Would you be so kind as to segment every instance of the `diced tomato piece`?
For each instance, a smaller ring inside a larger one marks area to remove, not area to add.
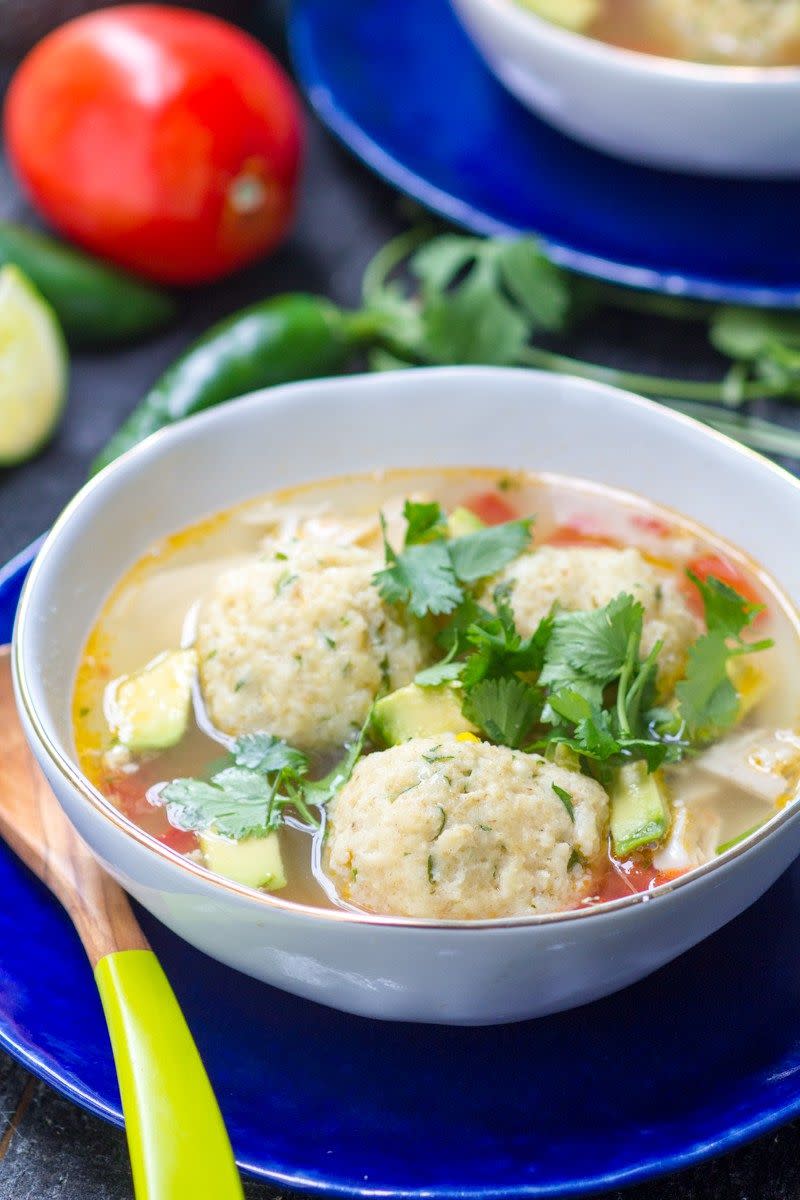
[[[497,525],[509,521],[517,519],[519,515],[510,503],[496,491],[488,491],[466,498],[463,506],[472,512],[487,525]]]
[[[645,891],[654,885],[657,873],[654,868],[631,862],[617,866],[612,865],[598,888],[599,903],[621,898],[636,893]]]
[[[186,854],[199,848],[199,843],[196,834],[192,832],[183,831],[175,828],[170,828],[167,832],[161,835],[157,839],[165,845],[181,854]]]
[[[609,535],[595,517],[590,514],[576,514],[563,524],[559,525],[544,539],[546,544],[561,547],[588,545],[616,547],[620,545],[619,540]]]
[[[758,587],[740,567],[730,560],[720,554],[708,554],[696,557],[687,564],[687,568],[702,580],[713,577],[728,585],[753,604],[764,605],[764,598]],[[687,603],[696,616],[703,617],[703,604],[699,591],[689,578],[685,578],[684,587]],[[763,612],[756,617],[754,625],[765,619],[767,612],[766,607]]]
[[[105,790],[108,797],[126,816],[137,822],[144,816],[152,812],[152,806],[147,799],[146,788],[138,773],[125,774],[119,773],[109,778]]]
[[[670,537],[673,531],[672,527],[664,520],[652,514],[637,513],[632,516],[631,521],[632,525],[638,529],[659,538],[666,538]]]
[[[632,861],[611,865],[598,890],[598,902],[606,902],[649,890],[654,887],[677,878],[685,872],[681,870],[658,871],[655,867]]]

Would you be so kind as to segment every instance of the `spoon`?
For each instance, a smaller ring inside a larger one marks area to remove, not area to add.
[[[223,1121],[206,1072],[170,984],[136,920],[124,891],[103,871],[71,825],[29,751],[15,708],[8,645],[0,650],[0,836],[57,897],[70,916],[91,962],[107,1022],[118,1076],[137,1200],[187,1200],[191,1197],[211,1197],[215,1200],[243,1200],[242,1188]]]

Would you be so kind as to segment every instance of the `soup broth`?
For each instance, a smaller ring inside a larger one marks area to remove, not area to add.
[[[522,0],[533,10],[600,40],[628,49],[666,57],[733,65],[781,66],[800,64],[800,3],[796,0],[545,0]]]
[[[524,473],[456,469],[388,472],[321,483],[260,498],[167,538],[131,568],[106,602],[84,648],[75,683],[73,714],[77,756],[86,777],[130,819],[164,844],[236,879],[310,906],[357,908],[412,916],[495,917],[586,905],[640,891],[702,865],[795,798],[800,772],[800,649],[796,616],[776,584],[741,552],[692,523],[639,498],[579,480]],[[721,597],[765,605],[743,628],[739,651],[770,640],[773,646],[728,660],[735,712],[722,712],[719,729],[688,746],[677,696],[705,622],[695,578],[722,580]],[[600,613],[640,625],[627,666],[582,683],[583,662],[553,665],[553,642],[541,653],[533,643],[575,613]],[[422,550],[407,561],[430,562],[460,563],[457,587],[482,616],[463,645],[448,641],[458,606],[415,616],[406,597],[386,593],[403,581],[404,539]],[[578,682],[546,694],[603,708],[582,724],[541,707],[542,680],[566,669]],[[652,838],[619,834],[622,810],[633,794],[649,797]],[[268,853],[262,876],[228,856],[230,846]],[[592,720],[621,745],[611,756],[592,757]],[[341,765],[373,700],[358,763]],[[504,567],[472,579],[467,564],[485,561],[506,553]],[[507,553],[525,517],[534,517],[531,544]],[[385,701],[403,691],[425,706],[411,714]],[[416,544],[402,505],[411,496],[422,532]],[[303,767],[278,768],[289,747],[305,756]],[[624,803],[619,788],[639,762],[640,775]],[[272,829],[263,817],[268,803],[283,805]],[[637,750],[632,721],[654,743]],[[329,774],[323,798],[306,784]],[[498,531],[492,544],[473,540],[488,529]],[[372,576],[389,568],[380,596]],[[487,676],[470,692],[469,678],[486,668]],[[652,772],[636,756],[653,753]],[[505,612],[506,631],[489,623]],[[435,667],[431,687],[419,673]],[[564,739],[549,742],[555,722]],[[487,712],[503,693],[505,707]],[[378,514],[385,517],[386,552]]]

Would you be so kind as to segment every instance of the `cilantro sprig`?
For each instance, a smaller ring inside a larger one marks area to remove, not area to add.
[[[643,758],[651,770],[680,756],[684,746],[680,739],[656,731],[652,711],[660,643],[642,657],[643,606],[630,595],[620,594],[601,610],[549,613],[529,636],[523,637],[516,627],[509,585],[501,585],[493,591],[494,612],[484,608],[468,597],[438,635],[447,657],[416,677],[420,686],[437,686],[452,681],[460,690],[464,714],[492,741],[515,748],[545,749],[561,742],[596,763]]]
[[[247,734],[237,739],[228,758],[216,765],[208,779],[180,778],[167,783],[157,793],[158,802],[165,806],[169,822],[178,829],[203,833],[211,831],[236,840],[263,836],[278,829],[292,809],[311,826],[320,826],[310,807],[324,807],[348,780],[364,747],[367,726],[367,721],[347,749],[343,758],[323,779],[308,780],[309,762],[307,756],[284,741],[266,733]]]
[[[752,603],[722,581],[712,576],[702,579],[689,570],[688,576],[699,591],[703,602],[706,631],[690,649],[685,677],[676,687],[679,714],[692,740],[700,743],[710,741],[722,734],[736,722],[739,712],[739,696],[729,674],[729,664],[734,658],[770,648],[773,644],[772,638],[746,643],[742,636],[763,609],[762,605]]]
[[[536,238],[482,238],[446,233],[433,237],[435,226],[403,233],[381,249],[367,269],[363,280],[364,320],[371,320],[374,333],[368,359],[372,369],[459,363],[525,366],[595,380],[647,395],[765,453],[800,458],[800,432],[749,412],[752,402],[774,397],[796,403],[800,400],[800,318],[796,312],[726,307],[675,297],[654,296],[573,275],[549,262]],[[712,379],[695,379],[635,372],[569,355],[568,337],[578,326],[588,330],[599,314],[610,309],[644,315],[656,320],[683,322],[690,333],[699,327],[721,358],[721,369]]]
[[[454,611],[465,599],[465,587],[499,571],[526,549],[530,542],[532,519],[514,520],[448,540],[443,515],[438,505],[406,501],[403,512],[407,525],[403,549],[398,553],[388,541],[385,519],[381,516],[386,566],[372,578],[382,598],[389,604],[405,606],[414,616],[445,615]]]

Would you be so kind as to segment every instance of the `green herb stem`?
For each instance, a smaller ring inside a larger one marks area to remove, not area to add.
[[[667,378],[590,363],[535,346],[527,346],[520,356],[520,364],[546,371],[563,373],[607,384],[661,399],[724,405],[729,408],[731,399],[724,381],[700,381]],[[739,403],[785,395],[785,384],[777,381],[760,381],[743,384],[738,399]]]
[[[730,413],[714,406],[666,400],[667,407],[697,419],[729,437],[761,452],[800,459],[800,431],[754,417]]]

